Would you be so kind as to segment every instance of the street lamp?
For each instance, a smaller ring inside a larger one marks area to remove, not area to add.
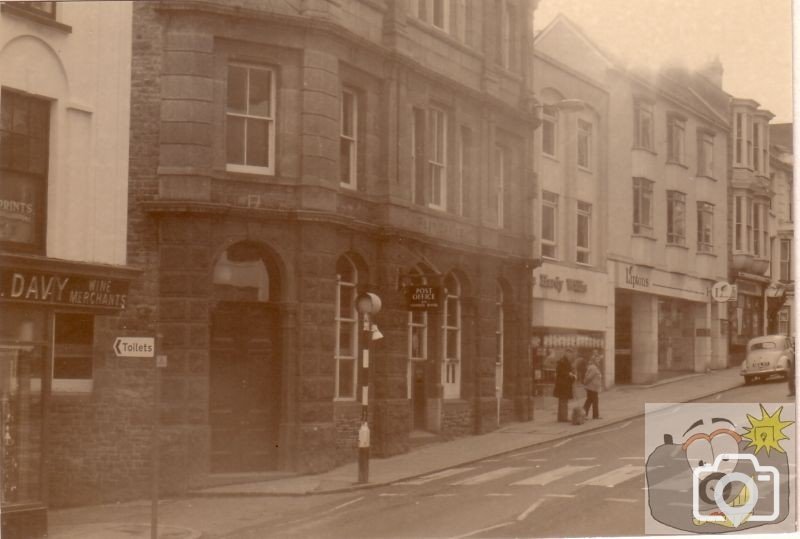
[[[368,483],[369,471],[370,433],[368,422],[368,398],[369,376],[369,361],[370,349],[372,340],[377,340],[383,337],[376,325],[371,324],[371,316],[380,312],[382,303],[380,297],[373,293],[366,292],[359,295],[355,302],[357,311],[361,316],[361,327],[363,347],[362,352],[361,374],[360,378],[362,386],[362,423],[359,430],[358,441],[359,450],[358,461],[358,483]]]

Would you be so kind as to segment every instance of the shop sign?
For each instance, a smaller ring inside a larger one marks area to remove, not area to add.
[[[410,286],[406,288],[407,309],[411,310],[431,310],[438,309],[441,303],[442,287],[426,285],[420,285],[418,286]]]
[[[572,292],[583,293],[587,292],[588,286],[584,280],[568,278],[563,280],[559,277],[551,277],[545,274],[539,275],[538,282],[540,288],[547,289],[552,289],[560,293],[565,286],[567,290]]]
[[[118,310],[126,308],[129,283],[121,280],[64,274],[52,274],[37,272],[7,270],[3,269],[0,273],[0,300],[9,300],[28,303],[64,306],[98,308]]]
[[[650,288],[650,281],[649,277],[639,274],[634,266],[627,266],[625,269],[625,280],[626,284],[630,285],[632,289],[641,288]]]
[[[721,303],[736,300],[736,286],[723,281],[719,281],[712,286],[711,291],[711,295],[714,300]]]

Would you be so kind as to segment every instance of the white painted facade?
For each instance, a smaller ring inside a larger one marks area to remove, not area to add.
[[[50,258],[96,263],[122,265],[126,264],[126,246],[130,104],[132,7],[130,2],[104,2],[101,10],[96,2],[57,2],[53,25],[4,7],[0,15],[0,87],[51,101],[48,178],[47,183],[46,249],[43,254]]]

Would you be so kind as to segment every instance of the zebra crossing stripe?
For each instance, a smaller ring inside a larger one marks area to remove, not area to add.
[[[425,475],[417,478],[395,483],[395,485],[422,485],[432,481],[449,477],[465,472],[473,470],[475,467],[456,467]]]
[[[542,473],[538,474],[523,480],[512,483],[512,485],[520,485],[529,486],[534,485],[543,486],[573,474],[587,470],[597,466],[598,465],[567,465]]]
[[[644,466],[637,466],[628,464],[621,467],[582,482],[577,484],[579,486],[596,486],[613,487],[618,484],[643,474],[644,472]]]
[[[505,467],[503,468],[499,468],[485,473],[470,477],[460,481],[451,484],[451,485],[466,486],[479,484],[487,482],[527,469],[528,468],[516,467]]]

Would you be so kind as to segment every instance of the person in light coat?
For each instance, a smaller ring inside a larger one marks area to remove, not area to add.
[[[592,419],[599,419],[599,399],[598,395],[602,387],[602,378],[596,358],[592,358],[589,363],[583,381],[586,392],[586,399],[583,407],[587,417],[589,413],[589,409],[592,408]]]

